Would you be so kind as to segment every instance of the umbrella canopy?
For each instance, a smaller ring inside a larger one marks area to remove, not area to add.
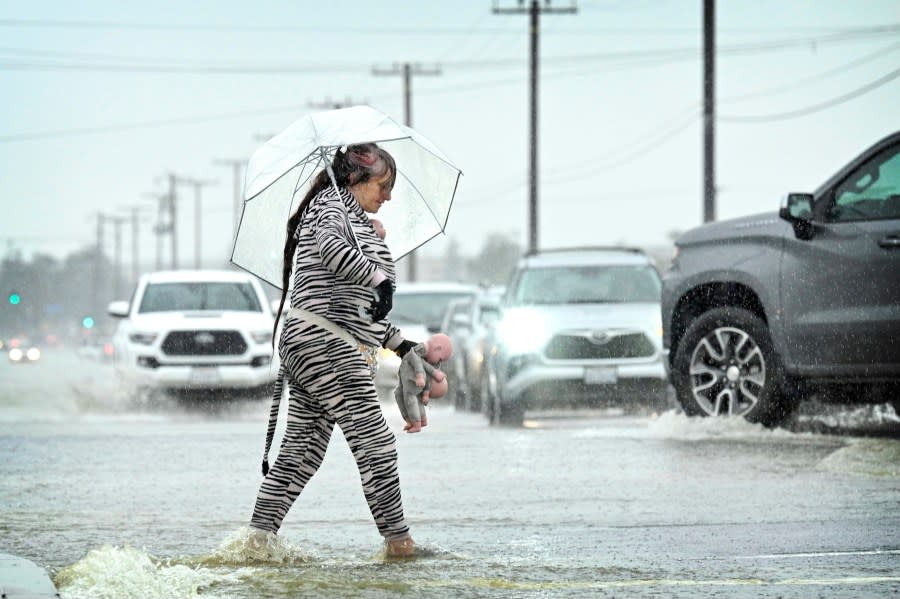
[[[281,287],[283,250],[286,237],[286,224],[311,185],[316,174],[331,162],[336,151],[343,146],[374,142],[394,156],[398,171],[391,201],[384,204],[377,214],[387,232],[386,242],[395,260],[407,254],[444,231],[460,174],[459,169],[450,162],[437,147],[419,133],[368,105],[348,108],[311,114],[295,122],[255,151],[248,164],[245,182],[243,210],[231,258],[233,263],[276,287]]]

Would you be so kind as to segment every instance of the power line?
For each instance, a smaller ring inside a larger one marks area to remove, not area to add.
[[[104,54],[67,53],[37,49],[7,47],[0,49],[1,53],[54,57],[65,60],[5,59],[0,65],[0,70],[82,71],[186,74],[251,75],[266,75],[353,72],[368,70],[369,65],[348,63],[314,64],[292,63],[268,64],[248,64],[211,63],[204,61],[186,61],[170,58],[130,57]],[[776,39],[757,42],[720,46],[716,53],[721,56],[735,56],[825,45],[836,43],[871,40],[887,36],[892,37],[900,33],[900,24],[859,30],[848,30],[816,37]],[[558,64],[575,65],[586,63],[605,62],[620,63],[682,60],[695,60],[700,49],[694,46],[630,51],[567,55],[542,57],[542,61],[549,66]],[[451,61],[442,63],[445,68],[471,70],[496,70],[525,67],[525,61],[519,57],[484,60]],[[104,60],[113,62],[74,62],[70,59],[86,61]],[[133,64],[137,62],[147,63],[154,61],[161,64]],[[174,60],[179,62],[166,64]]]
[[[295,112],[300,109],[305,108],[301,104],[263,109],[243,111],[213,115],[201,115],[169,119],[96,127],[91,127],[8,135],[0,136],[0,143],[5,143],[38,139],[44,139],[97,134],[145,128],[184,124],[190,124],[265,114],[284,112]]]
[[[766,88],[743,94],[717,98],[718,103],[735,103],[763,96],[769,96],[802,87],[809,83],[822,80],[834,75],[847,71],[867,63],[875,59],[900,49],[900,41],[886,47],[865,55],[849,62],[813,75],[794,79],[788,84]]]
[[[0,136],[0,143],[92,135],[146,128],[180,125],[187,125],[260,115],[287,112],[294,112],[303,108],[300,104],[210,115],[199,115],[169,119],[165,119],[96,127],[91,127],[12,134]],[[747,116],[725,116],[718,119],[726,122],[759,122],[767,120],[780,120],[813,112],[841,103],[886,83],[897,76],[890,73],[885,81],[880,80],[844,96],[812,107],[777,115]],[[867,62],[879,55],[897,49],[900,44],[894,44],[888,47],[841,66],[778,88],[771,88],[720,100],[728,102],[775,93],[782,90],[796,87],[800,81],[807,82],[823,78]],[[435,94],[461,92],[521,83],[521,78],[505,78],[464,85],[427,88],[418,91],[419,94]],[[591,76],[596,73],[562,71],[543,74],[543,79],[554,79],[573,76]],[[373,99],[384,99],[386,95]]]
[[[206,23],[186,23],[182,24],[81,20],[9,18],[0,20],[0,27],[22,28],[69,29],[94,29],[138,31],[204,32],[211,33],[275,33],[294,34],[298,33],[330,35],[338,32],[359,35],[406,35],[427,36],[436,35],[467,36],[472,33],[471,27],[393,27],[385,28],[363,27],[344,27],[265,25],[218,25]],[[695,35],[701,31],[695,27],[579,27],[554,30],[557,35],[637,35],[641,36],[674,35]],[[824,27],[788,27],[775,30],[768,28],[737,27],[720,30],[724,33],[769,33],[773,31],[784,32],[845,32],[866,31],[894,26],[894,24],[871,27],[866,26],[842,28]],[[485,35],[508,34],[512,32],[499,27],[482,29],[479,33]]]
[[[765,115],[739,116],[720,115],[718,119],[724,122],[741,123],[754,123],[784,120],[806,116],[844,103],[880,87],[900,76],[900,67],[874,81],[852,91],[823,102],[799,109],[785,112]]]

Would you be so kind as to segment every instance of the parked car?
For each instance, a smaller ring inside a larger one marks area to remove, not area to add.
[[[108,312],[121,320],[113,337],[115,369],[124,380],[132,385],[173,391],[196,390],[261,390],[274,381],[278,371],[273,365],[272,337],[273,315],[260,284],[251,276],[240,272],[207,270],[152,272],[141,277],[130,302],[117,301],[110,304]]]
[[[7,357],[10,363],[15,364],[26,364],[38,362],[41,358],[41,351],[37,344],[27,337],[21,336],[17,336],[10,339],[8,345]]]
[[[447,282],[433,282],[431,283],[407,283],[398,285],[393,297],[393,306],[389,316],[390,321],[400,328],[405,338],[418,342],[424,342],[430,334],[440,331],[443,317],[449,303],[455,300],[472,297],[478,294],[478,286]],[[400,360],[391,350],[382,350],[379,355],[379,365],[375,380],[380,397],[384,398],[392,393],[397,384]]]
[[[708,224],[684,233],[677,241],[677,257],[664,278],[662,298],[664,341],[679,402],[688,414],[706,416],[731,415],[773,425],[786,417],[806,395],[823,387],[832,391],[823,397],[840,401],[893,401],[896,408],[900,389],[900,149],[900,131],[874,144],[829,178],[813,193],[789,193],[782,202],[781,211]]]
[[[531,408],[622,405],[629,408],[640,403],[660,407],[665,405],[668,388],[662,350],[659,307],[660,280],[650,258],[639,250],[624,248],[590,248],[540,252],[524,257],[519,263],[501,304],[501,317],[493,330],[483,408],[492,423],[521,424],[525,411]]]
[[[483,384],[485,347],[491,328],[499,318],[500,310],[498,297],[485,291],[474,298],[456,300],[449,305],[441,328],[453,340],[454,352],[449,364],[444,368],[450,384],[446,401],[461,409],[481,412],[481,392]]]

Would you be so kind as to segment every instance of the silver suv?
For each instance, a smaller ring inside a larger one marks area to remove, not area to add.
[[[493,331],[487,359],[487,396],[481,405],[492,423],[521,424],[527,408],[629,405],[639,402],[665,406],[668,388],[661,341],[660,296],[660,278],[649,257],[639,250],[624,248],[590,248],[546,251],[524,257],[519,263],[501,304],[501,316]]]

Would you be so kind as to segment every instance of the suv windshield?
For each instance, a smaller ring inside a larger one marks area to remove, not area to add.
[[[180,282],[178,283],[163,283],[149,284],[145,289],[138,312],[142,313],[172,311],[210,310],[227,311],[240,311],[261,312],[261,307],[257,297],[250,283],[213,282]]]
[[[661,293],[660,279],[655,269],[649,266],[580,266],[532,268],[521,271],[516,285],[507,299],[512,305],[594,303],[659,302]]]
[[[393,306],[389,316],[392,322],[399,321],[419,322],[428,326],[439,326],[450,303],[455,300],[468,298],[473,295],[468,292],[423,292],[421,293],[402,293],[393,295]]]

